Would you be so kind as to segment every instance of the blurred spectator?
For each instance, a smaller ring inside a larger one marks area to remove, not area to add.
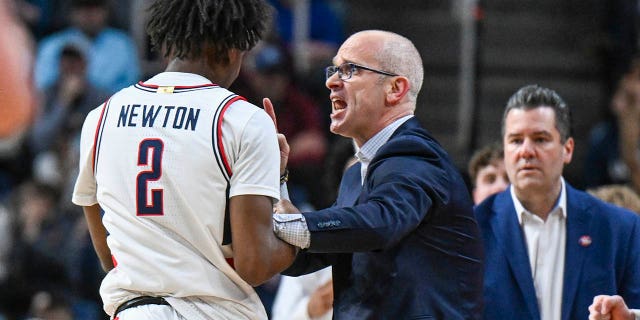
[[[0,80],[0,202],[10,192],[13,187],[29,175],[30,166],[24,164],[29,161],[23,142],[26,133],[32,122],[37,100],[31,77],[33,60],[33,40],[23,24],[16,19],[15,7],[10,5],[11,1],[0,1],[0,65],[3,75]]]
[[[7,148],[7,144],[25,131],[31,122],[36,103],[36,96],[31,81],[31,74],[33,63],[33,39],[20,20],[15,19],[15,6],[11,5],[12,1],[0,1],[0,66],[3,71],[3,75],[0,85],[1,89],[0,100],[0,152]]]
[[[611,0],[607,1],[599,1],[592,4],[598,6],[605,12],[604,26],[605,40],[603,48],[603,53],[605,72],[605,82],[606,88],[605,92],[607,96],[611,96],[615,91],[617,82],[629,69],[634,56],[638,51],[638,43],[640,39],[638,33],[639,4],[638,0]]]
[[[58,294],[45,291],[40,291],[34,295],[31,301],[30,312],[31,317],[27,320],[73,320],[72,310],[70,305],[66,299]]]
[[[324,63],[332,58],[340,44],[344,39],[343,23],[340,10],[337,9],[337,2],[325,0],[309,0],[308,41],[306,51],[311,65],[316,65],[320,62]],[[294,37],[295,24],[294,17],[296,0],[270,0],[276,11],[275,28],[278,38],[291,48]]]
[[[79,136],[84,119],[91,109],[96,107],[108,98],[108,94],[104,91],[94,87],[86,78],[86,69],[87,63],[85,54],[82,49],[72,44],[67,44],[62,50],[59,62],[60,76],[58,80],[43,93],[43,105],[32,129],[29,141],[29,147],[30,153],[33,157],[31,174],[33,180],[49,185],[64,194],[70,194],[77,174],[79,154]],[[70,199],[66,196],[60,199],[59,209],[65,211],[73,211],[77,216],[82,212],[75,206],[71,205]],[[89,238],[84,239],[81,234],[74,243],[77,247],[76,254],[82,250],[81,245],[90,245]],[[92,269],[86,269],[72,274],[79,277],[86,273],[90,273]],[[96,281],[86,283],[95,288]],[[93,257],[93,249],[87,252]]]
[[[27,314],[31,298],[36,292],[42,290],[63,291],[70,287],[63,262],[65,237],[69,232],[69,223],[58,216],[55,208],[59,196],[51,187],[31,182],[25,182],[16,191],[14,198],[15,203],[14,207],[13,236],[11,243],[11,263],[8,276],[0,286],[0,309],[9,315],[16,317]]]
[[[640,138],[640,58],[636,58],[630,69],[619,81],[616,91],[610,103],[610,107],[613,117],[599,123],[591,130],[589,138],[589,147],[586,160],[584,176],[587,188],[608,184],[619,184],[630,183],[636,192],[640,192],[640,160],[639,156]]]
[[[508,187],[509,183],[509,179],[506,172],[504,164],[504,154],[501,142],[495,142],[476,151],[472,156],[468,166],[468,170],[472,186],[472,193],[474,202],[476,205],[480,203],[489,196],[502,191]]]
[[[60,74],[59,79],[44,91],[44,107],[33,128],[30,144],[34,152],[38,153],[52,149],[58,141],[75,140],[80,132],[84,119],[89,112],[107,99],[109,95],[104,91],[94,87],[86,78],[86,71],[87,63],[85,54],[80,48],[73,45],[65,45],[61,52],[58,65]]]
[[[275,33],[274,37],[283,43],[287,49],[295,55],[295,67],[291,69],[298,79],[298,86],[309,89],[308,94],[317,104],[327,105],[321,112],[323,119],[323,128],[328,128],[330,108],[327,104],[327,94],[325,85],[324,68],[332,64],[332,59],[339,46],[345,38],[343,15],[346,9],[346,1],[328,0],[308,0],[308,18],[300,21],[307,22],[308,33],[303,43],[294,43],[294,33],[304,27],[296,24],[294,13],[296,9],[295,7],[304,3],[304,1],[288,0],[269,0],[276,10],[274,22]]]
[[[32,181],[27,181],[17,188],[12,198],[13,201],[10,238],[5,240],[11,248],[9,254],[11,263],[7,265],[7,277],[0,278],[0,314],[5,314],[10,319],[23,319],[27,314],[40,319],[66,319],[67,312],[72,314],[74,319],[91,320],[102,319],[101,302],[97,294],[100,282],[104,274],[98,263],[90,240],[87,226],[78,210],[69,211],[60,206],[61,200],[69,197],[61,198],[60,193],[50,186]],[[53,315],[65,316],[65,318],[57,318]]]
[[[625,185],[606,185],[587,190],[588,193],[604,201],[630,210],[640,214],[640,196],[632,189]]]
[[[267,43],[259,48],[255,48],[248,60],[240,79],[239,84],[234,84],[235,91],[253,101],[261,101],[263,97],[269,97],[273,103],[278,119],[278,131],[286,135],[291,149],[289,156],[288,166],[290,171],[289,189],[292,199],[295,203],[310,202],[312,206],[318,206],[321,200],[322,187],[318,182],[323,173],[318,168],[322,166],[327,146],[327,139],[325,135],[319,107],[293,80],[292,60],[285,48],[276,45]]]
[[[146,25],[149,18],[149,12],[148,7],[152,4],[153,0],[132,0],[130,6],[131,11],[129,15],[131,16],[129,30],[138,47],[137,47],[140,57],[140,61],[143,79],[147,79],[165,70],[168,63],[167,58],[154,49],[146,30]]]
[[[59,77],[60,73],[57,62],[65,45],[73,43],[87,52],[88,64],[88,80],[97,87],[112,93],[136,82],[140,77],[138,57],[136,46],[130,36],[123,32],[107,26],[109,0],[71,0],[71,7],[69,13],[70,27],[46,37],[40,41],[34,73],[36,84],[39,89],[45,89],[54,84]]]
[[[17,15],[24,21],[35,38],[39,39],[59,29],[63,26],[65,18],[64,11],[65,13],[65,3],[69,1],[61,0],[15,0],[14,2],[16,7]]]

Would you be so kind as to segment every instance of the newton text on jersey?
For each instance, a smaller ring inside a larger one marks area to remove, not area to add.
[[[181,129],[194,131],[197,123],[198,118],[200,113],[200,109],[180,106],[162,106],[133,104],[131,105],[122,105],[118,121],[117,127],[168,127],[176,129]]]

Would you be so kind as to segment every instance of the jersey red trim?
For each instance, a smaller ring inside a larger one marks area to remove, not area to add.
[[[234,260],[233,258],[225,258],[225,259],[230,266],[234,269],[235,269]]]
[[[224,114],[228,108],[235,102],[241,100],[246,101],[245,97],[240,96],[236,96],[228,101],[222,108],[216,125],[218,133],[217,138],[217,143],[223,163],[229,177],[233,176],[232,175],[232,171],[225,152],[224,146],[222,140],[222,126],[223,118]]]
[[[213,87],[217,87],[217,85],[216,84],[208,83],[210,84],[205,84],[189,86],[171,86],[177,89],[192,89],[196,88]],[[156,89],[163,86],[152,84],[147,84],[139,80],[138,85],[140,85],[140,86],[152,89]]]

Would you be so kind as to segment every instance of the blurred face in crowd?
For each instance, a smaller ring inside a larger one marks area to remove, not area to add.
[[[564,165],[571,161],[574,145],[573,138],[568,138],[565,142],[561,142],[561,136],[555,125],[555,111],[549,107],[542,106],[532,109],[511,109],[504,120],[504,135],[503,139],[505,168],[518,198],[522,199],[533,195],[558,194],[561,186],[560,179]]]
[[[386,77],[371,71],[356,68],[349,79],[341,80],[337,72],[326,80],[326,85],[331,91],[330,96],[332,107],[330,130],[334,133],[354,139],[359,147],[381,129],[379,124],[384,117],[385,107],[385,93],[383,87],[390,77]],[[380,70],[380,65],[373,56],[380,44],[379,35],[363,34],[356,34],[345,41],[332,61],[336,67],[349,62]]]
[[[76,75],[84,77],[86,70],[86,63],[84,58],[76,56],[67,56],[63,55],[60,59],[60,73],[63,77],[67,75]]]
[[[286,96],[290,80],[288,75],[282,72],[255,72],[250,78],[253,87],[259,95],[268,96],[273,102],[281,102]]]
[[[473,199],[475,204],[478,204],[488,197],[494,194],[505,190],[509,184],[509,179],[506,172],[504,162],[502,159],[496,159],[488,165],[478,170],[475,180],[475,187],[473,191]]]
[[[94,37],[98,35],[106,25],[108,17],[108,10],[105,6],[95,5],[88,5],[86,6],[78,6],[71,9],[71,20],[75,26],[90,37]]]

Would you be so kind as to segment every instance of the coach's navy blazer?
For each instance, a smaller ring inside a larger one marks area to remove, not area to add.
[[[627,210],[607,204],[584,192],[579,191],[566,184],[567,200],[566,244],[562,306],[562,320],[574,319],[583,320],[588,318],[588,307],[597,294],[620,294],[630,307],[640,308],[640,217]],[[525,241],[517,217],[509,189],[489,198],[475,208],[475,214],[483,234],[486,256],[484,283],[484,319],[541,319],[537,301]]]
[[[380,148],[369,166],[365,182],[361,187],[360,163],[348,169],[343,176],[336,204],[330,208],[304,214],[311,234],[311,247],[300,252],[294,264],[283,274],[298,275],[315,271],[329,264],[333,265],[334,305],[334,319],[475,319],[481,316],[482,265],[483,254],[478,226],[473,216],[471,199],[465,184],[444,150],[419,124],[413,117],[398,128],[387,143]]]

